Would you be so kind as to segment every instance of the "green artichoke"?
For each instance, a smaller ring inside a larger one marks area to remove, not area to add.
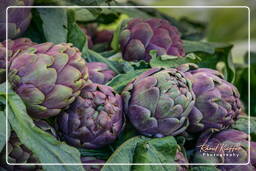
[[[216,167],[222,171],[238,171],[242,170],[247,171],[256,171],[256,142],[248,142],[249,136],[244,132],[232,129],[227,129],[229,130],[224,130],[220,132],[215,133],[209,130],[203,133],[198,140],[194,156],[193,158],[193,162],[198,163],[238,163],[236,164],[243,163],[247,163],[249,155],[248,152],[248,147],[249,143],[251,144],[250,153],[250,163],[246,165],[220,165]]]
[[[153,68],[146,72],[141,75],[133,81],[127,85],[122,94],[124,101],[124,110],[130,121],[137,130],[144,135],[150,136],[161,137],[171,135],[176,135],[181,133],[186,130],[189,124],[188,120],[188,116],[192,109],[194,105],[195,101],[195,97],[192,88],[191,82],[185,78],[185,77],[182,73],[175,69],[171,69],[163,70],[157,68]]]
[[[224,80],[222,74],[215,70],[205,68],[193,69],[191,66],[185,65],[179,67],[179,71],[180,70],[184,71],[187,78],[191,80],[193,86],[193,90],[196,96],[196,103],[189,116],[190,125],[188,131],[194,133],[203,131],[210,128],[223,129],[229,127],[236,120],[238,116],[242,111],[242,106],[239,98],[240,96],[238,91],[236,87],[230,83]]]
[[[92,149],[100,148],[106,145],[113,143],[121,131],[123,127],[124,122],[122,106],[122,101],[121,96],[114,92],[112,88],[108,86],[97,84],[91,83],[93,84],[88,84],[81,90],[81,95],[77,97],[76,101],[72,104],[68,110],[59,115],[58,120],[58,126],[61,136],[67,143],[76,147],[89,148],[94,148]]]
[[[12,58],[12,56],[14,56],[21,51],[26,49],[31,46],[35,44],[30,39],[26,38],[18,38],[20,39],[12,40],[8,40],[8,63]],[[5,81],[5,77],[6,63],[6,50],[7,42],[5,41],[0,43],[0,83]]]
[[[150,52],[152,50],[157,50],[158,55],[162,55],[166,54],[174,56],[184,56],[185,54],[179,32],[176,27],[172,26],[167,20],[161,19],[154,18],[145,20],[139,19],[134,19],[130,21],[125,29],[121,32],[120,37],[120,45],[122,53],[124,59],[128,61],[137,61],[141,60],[148,61],[151,59]]]
[[[27,107],[28,112],[32,117],[40,119],[58,115],[61,111],[63,109],[67,108],[75,99],[79,95],[81,90],[85,85],[88,79],[88,74],[86,62],[81,56],[81,54],[78,49],[67,43],[55,45],[52,43],[44,43],[42,44],[34,45],[15,56],[12,60],[9,68],[10,72],[9,80],[17,94],[22,98]]]

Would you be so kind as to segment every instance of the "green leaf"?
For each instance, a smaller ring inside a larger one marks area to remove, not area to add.
[[[131,138],[139,135],[139,134],[136,129],[132,126],[132,124],[127,121],[124,129],[118,137],[116,141],[110,146],[113,147],[115,149],[116,149],[122,144],[126,141]]]
[[[38,8],[37,11],[38,11],[42,21],[42,24],[44,35],[46,39],[46,41],[52,42],[57,44],[60,43],[67,42],[67,16],[66,11],[65,9],[57,8]]]
[[[80,9],[75,9],[75,17],[76,21],[81,22],[85,22],[92,21],[96,19],[96,15],[95,17],[88,9],[84,8],[78,8]]]
[[[105,147],[106,148],[96,149],[91,149],[79,148],[80,154],[81,152],[81,157],[94,157],[98,159],[105,160],[107,160],[111,154],[112,152],[109,148]]]
[[[249,127],[248,122],[249,119],[247,115],[240,115],[240,116],[236,122],[232,125],[232,128],[242,131],[248,134]],[[250,130],[252,141],[255,141],[256,143],[256,117],[250,117]]]
[[[27,115],[25,106],[23,102],[18,95],[17,95],[11,90],[9,90],[8,103],[8,120],[12,128],[16,133],[22,144],[23,144],[35,154],[39,159],[41,163],[80,163],[80,154],[78,150],[73,147],[69,146],[62,142],[57,141],[53,136],[47,133],[35,126],[31,118]],[[70,171],[77,170],[83,171],[83,166],[69,166],[65,165],[61,166],[47,165],[43,165],[43,168],[48,171]]]
[[[190,171],[222,171],[218,169],[214,166],[195,166],[191,168]]]
[[[169,68],[173,68],[177,67],[182,64],[189,63],[195,63],[199,61],[198,57],[194,54],[191,53],[184,57],[173,56],[167,55],[158,56],[157,53],[157,51],[153,50],[149,52],[152,58],[150,61],[150,64],[152,68],[155,67]]]
[[[200,53],[196,53],[202,60],[198,63],[199,67],[204,68],[209,68],[216,69],[222,72],[226,80],[233,83],[235,80],[235,70],[234,65],[232,59],[231,50],[233,46],[234,45],[219,43],[211,43],[211,46],[215,48],[215,53],[213,54]]]
[[[3,111],[0,111],[0,118],[1,116],[0,125],[0,153],[4,147],[6,143],[6,119],[5,115]],[[9,123],[7,123],[8,130],[7,134],[9,138],[10,132],[10,130]]]
[[[210,54],[214,54],[215,50],[215,47],[213,46],[209,43],[205,42],[191,41],[187,40],[183,40],[183,46],[187,55],[187,53],[196,52],[202,52]]]
[[[88,48],[87,44],[87,40],[85,35],[78,25],[77,24],[75,20],[75,14],[74,10],[69,9],[67,13],[68,19],[68,31],[67,42],[71,43],[76,47],[82,51],[84,47]]]
[[[112,8],[113,11],[128,15],[129,16],[133,18],[145,18],[143,19],[151,18],[151,16],[144,12],[136,8],[122,8],[122,6],[119,7],[121,8]]]
[[[107,85],[112,87],[113,88],[119,93],[121,93],[124,87],[131,81],[139,75],[146,71],[146,69],[142,69],[144,70],[138,70],[129,72],[125,74],[120,74],[115,77],[109,82],[108,81]]]
[[[109,158],[106,162],[107,163],[132,163],[133,161],[134,150],[135,150],[137,144],[146,140],[148,139],[150,139],[142,136],[138,136],[133,138],[132,138],[127,141],[120,146]],[[131,166],[127,166],[117,165],[115,167],[108,165],[104,165],[101,171],[129,171],[131,170]]]
[[[168,137],[160,138],[156,138],[146,141],[138,143],[134,153],[133,162],[136,163],[175,163],[176,154],[178,146],[178,145],[174,137],[170,136],[166,136]],[[153,165],[134,165],[133,168],[134,170],[147,171],[155,171],[153,170],[164,171],[168,170],[171,171],[176,171],[176,166],[166,165],[161,165],[157,166]]]
[[[36,10],[38,9],[34,9],[30,10],[32,11],[32,16],[33,16],[30,24],[27,30],[24,34],[23,36],[31,39],[33,42],[40,43],[46,42],[46,39],[44,34],[43,25],[42,27],[43,23],[43,22],[40,16],[38,11]]]

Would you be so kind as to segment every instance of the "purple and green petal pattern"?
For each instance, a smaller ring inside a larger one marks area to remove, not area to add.
[[[174,56],[184,56],[185,54],[179,32],[176,27],[172,26],[167,20],[161,19],[153,18],[151,19],[145,19],[147,20],[139,19],[134,19],[128,22],[127,27],[121,32],[120,37],[120,45],[123,57],[124,60],[131,61],[137,61],[141,60],[148,61],[151,59],[150,52],[152,50],[157,50],[158,55],[162,55],[166,54]]]
[[[106,145],[113,143],[123,128],[124,120],[121,96],[114,92],[112,88],[108,86],[92,83],[86,85],[82,90],[80,96],[77,97],[75,101],[70,107],[67,111],[63,112],[58,118],[58,128],[60,132],[62,138],[69,144],[73,146],[78,147],[94,149],[100,148]]]
[[[191,82],[185,78],[185,77],[182,73],[175,69],[162,70],[158,68],[154,68],[147,71],[138,77],[133,81],[127,85],[122,94],[124,101],[124,109],[126,114],[130,121],[137,130],[144,135],[148,136],[161,137],[172,135],[177,135],[185,131],[189,124],[188,120],[188,116],[192,109],[194,105],[195,101],[195,97],[192,88]]]
[[[63,109],[67,108],[75,99],[80,93],[82,88],[84,87],[88,79],[88,72],[86,62],[81,56],[80,51],[71,44],[65,43],[55,45],[52,43],[44,43],[35,45],[23,51],[14,57],[13,58],[9,67],[10,73],[9,80],[13,88],[26,104],[29,115],[35,118],[40,119],[47,118],[58,115],[61,111]]]
[[[198,69],[188,69],[185,73],[186,77],[191,80],[192,84],[193,90],[196,96],[196,103],[189,116],[190,124],[188,131],[193,133],[200,132],[210,128],[220,129],[218,130],[224,129],[230,126],[236,120],[238,116],[242,111],[242,105],[240,101],[240,95],[236,87],[227,81],[223,78],[222,74],[215,70],[204,68],[200,68]]]

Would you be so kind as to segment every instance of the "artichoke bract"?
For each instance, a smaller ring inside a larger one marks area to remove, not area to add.
[[[8,142],[8,162],[13,164],[18,163],[24,164],[29,163],[40,163],[39,159],[32,153],[32,151],[22,144],[21,143],[16,134],[17,133],[12,132]],[[10,165],[6,163],[6,152],[7,151],[3,150],[0,157],[1,157],[0,160],[1,165],[0,166],[0,170],[4,169],[12,171],[39,171],[43,170],[41,166],[35,165]]]
[[[12,60],[9,68],[10,72],[9,80],[13,88],[26,104],[28,112],[33,118],[48,118],[59,114],[61,110],[67,108],[75,99],[79,95],[81,90],[85,85],[88,79],[88,74],[86,62],[81,56],[81,52],[70,44],[66,43],[54,45],[53,43],[44,43],[42,44],[35,45],[23,51],[14,57]]]
[[[105,84],[113,78],[116,74],[115,72],[110,69],[109,68],[107,64],[100,62],[91,62],[87,64],[88,68],[89,76],[89,78],[92,82],[100,84]]]
[[[25,31],[30,23],[31,17],[32,17],[31,12],[31,8],[9,8],[8,11],[8,38],[13,38],[19,35]],[[30,6],[33,4],[33,0],[1,0],[0,11],[0,41],[4,40],[6,37],[6,8],[9,6]]]
[[[195,97],[192,88],[191,82],[185,78],[185,77],[182,73],[175,69],[162,70],[158,68],[154,68],[147,71],[138,77],[133,81],[127,85],[122,94],[124,101],[124,109],[126,114],[133,125],[140,133],[147,136],[162,137],[170,135],[176,135],[182,133],[188,126],[188,116],[192,109],[194,105],[195,101]]]
[[[112,88],[108,86],[92,83],[86,85],[82,90],[80,95],[67,111],[63,112],[58,118],[58,127],[62,137],[67,143],[76,147],[91,148],[96,149],[104,146],[114,142],[123,127],[124,121],[122,109],[122,101],[121,96],[114,92]]]
[[[36,44],[29,39],[27,38],[18,38],[20,39],[12,40],[8,40],[8,62],[13,58],[11,57],[15,55],[19,52],[26,49],[31,46]],[[4,81],[5,81],[5,77],[6,63],[6,50],[7,42],[5,41],[0,43],[0,83]]]
[[[250,151],[250,160],[251,162],[247,165],[220,165],[216,167],[223,171],[232,170],[236,171],[241,170],[252,171],[256,170],[256,142],[248,142],[249,136],[244,132],[232,129],[228,129],[220,132],[215,133],[209,130],[203,133],[198,140],[194,157],[192,162],[201,163],[238,163],[236,164],[242,163],[247,164],[249,155],[248,154],[249,150],[248,147],[249,143],[251,144]]]
[[[122,53],[123,59],[130,61],[137,61],[142,60],[149,61],[151,58],[150,54],[149,54],[151,50],[157,50],[158,55],[162,55],[166,54],[174,56],[184,56],[185,54],[179,32],[176,27],[172,26],[167,20],[154,18],[152,19],[143,20],[141,19],[134,19],[128,22],[127,26],[120,34],[120,46]]]
[[[196,96],[196,103],[189,116],[190,125],[188,131],[194,133],[203,131],[210,128],[223,129],[228,127],[235,121],[242,110],[242,106],[239,98],[240,96],[238,91],[236,87],[230,83],[224,80],[222,74],[215,70],[205,68],[193,69],[189,69],[184,66],[186,77],[191,80],[193,86],[193,90]]]

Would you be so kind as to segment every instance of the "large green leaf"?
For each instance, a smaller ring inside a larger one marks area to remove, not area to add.
[[[4,97],[6,89],[5,88],[5,84],[7,83],[3,83],[1,84],[0,85],[0,106],[4,106],[0,108],[0,119],[1,117],[0,122],[0,152],[1,152],[6,143],[6,128],[7,127],[8,127],[7,131],[8,130],[7,134],[9,137],[10,133],[10,129],[8,121],[6,126],[6,119],[4,112],[5,104],[5,97]]]
[[[178,146],[178,145],[174,137],[170,136],[166,136],[168,137],[160,138],[156,138],[146,141],[138,143],[136,148],[134,152],[133,162],[136,163],[175,163],[175,159]],[[134,165],[132,170],[147,171],[152,171],[156,170],[161,171],[167,171],[165,170],[172,171],[176,171],[176,166],[168,165]]]
[[[67,20],[67,14],[65,9],[59,8],[53,9],[55,8],[38,8],[37,10],[39,14],[42,21],[42,24],[44,35],[47,41],[55,43],[60,43],[67,42],[67,29],[68,25]]]
[[[143,164],[141,165],[118,166],[112,167],[114,166],[105,165],[102,169],[102,171],[120,171],[118,170],[127,171],[133,170],[146,171],[153,171],[157,170],[164,171],[168,170],[171,171],[176,171],[176,166],[164,165],[160,163],[174,163],[175,161],[178,145],[174,137],[170,136],[162,138],[153,138],[153,139],[141,136],[138,136],[131,138],[122,144],[110,157],[106,162],[107,164],[116,163],[122,163],[133,164],[131,163]],[[158,163],[161,165],[155,166],[157,165],[142,165],[145,163]]]
[[[137,144],[146,140],[150,138],[142,137],[143,136],[138,136],[133,138],[132,138],[127,141],[120,146],[110,157],[106,162],[107,163],[132,163],[133,161],[134,150],[135,150]],[[129,171],[131,170],[131,166],[124,166],[120,165],[116,166],[104,165],[101,171]]]
[[[215,47],[210,44],[211,43],[203,42],[195,41],[183,40],[183,45],[186,53],[197,52],[202,52],[210,54],[214,54],[215,50]]]
[[[23,144],[31,150],[39,159],[41,163],[80,163],[80,154],[78,150],[70,146],[69,146],[62,142],[58,141],[51,135],[47,133],[35,126],[31,118],[27,115],[25,106],[19,96],[15,94],[12,90],[9,89],[8,100],[8,120],[13,130],[15,131],[21,142]],[[71,171],[75,170],[80,171],[84,170],[82,166],[69,166],[65,165],[61,166],[47,165],[43,165],[43,168],[48,171]]]
[[[8,130],[7,134],[9,138],[10,133],[10,129],[8,121],[6,126],[6,119],[5,115],[3,111],[0,111],[0,118],[1,116],[0,125],[0,153],[4,147],[6,143],[6,127],[8,127],[7,131]]]
[[[84,47],[87,48],[87,40],[85,35],[77,24],[75,20],[75,13],[74,11],[70,9],[67,13],[68,17],[68,31],[67,42],[71,43],[76,47],[82,51]]]

